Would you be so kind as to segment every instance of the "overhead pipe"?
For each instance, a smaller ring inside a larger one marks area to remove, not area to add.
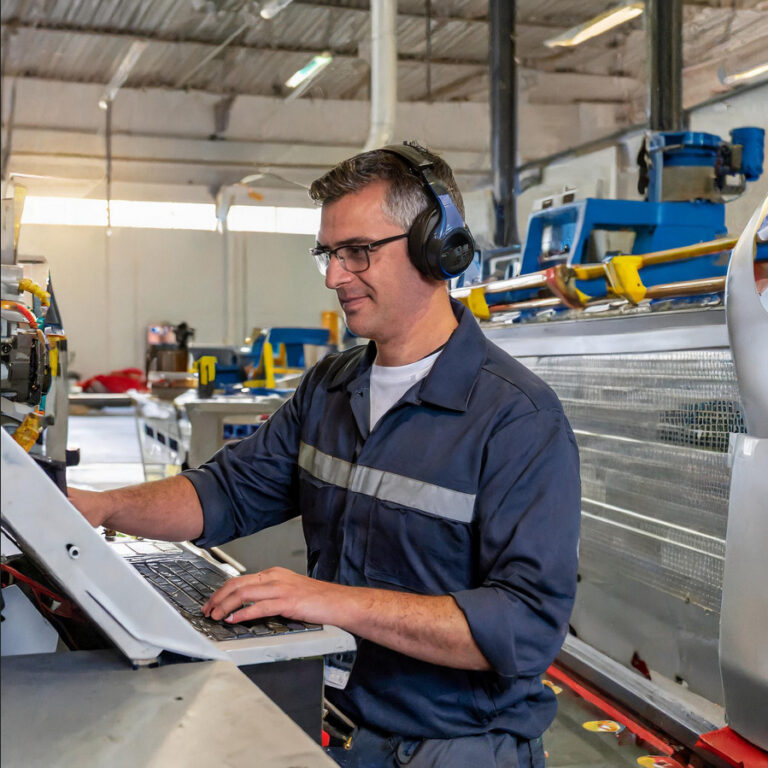
[[[396,0],[371,0],[371,67],[370,88],[371,112],[369,133],[363,151],[369,151],[393,142],[396,114],[397,96]]]
[[[516,201],[517,120],[517,68],[515,60],[515,24],[516,0],[489,0],[490,58],[491,146],[491,155],[493,179],[493,193],[496,218],[494,240],[497,247],[519,246],[520,242],[517,226]]]
[[[646,0],[646,33],[648,52],[648,79],[650,126],[651,131],[679,131],[684,129],[684,120],[682,102],[682,0]]]

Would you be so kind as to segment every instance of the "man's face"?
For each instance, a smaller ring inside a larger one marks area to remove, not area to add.
[[[332,258],[326,274],[326,286],[336,292],[348,326],[355,334],[382,343],[407,337],[415,328],[415,323],[426,306],[428,297],[435,292],[435,282],[424,277],[411,263],[407,250],[407,239],[401,239],[376,248],[370,254],[370,266],[365,272],[352,273],[343,269],[336,258]],[[318,244],[332,249],[347,244],[365,244],[403,233],[402,227],[389,219],[381,209],[389,182],[378,181],[370,184],[357,193],[349,194],[332,203],[326,203],[322,209]]]

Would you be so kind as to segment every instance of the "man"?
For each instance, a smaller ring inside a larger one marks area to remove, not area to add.
[[[213,596],[203,610],[216,620],[237,621],[272,615],[340,626],[358,638],[357,658],[345,690],[327,689],[328,698],[359,727],[349,750],[338,749],[334,755],[341,765],[436,767],[544,766],[541,734],[555,716],[555,696],[539,679],[563,643],[575,590],[580,496],[576,445],[557,398],[545,384],[485,338],[471,314],[448,296],[441,253],[429,255],[430,234],[440,228],[447,241],[464,230],[462,201],[449,167],[437,157],[416,146],[409,155],[387,150],[364,153],[340,164],[312,185],[311,194],[323,207],[315,257],[329,288],[336,291],[349,328],[372,343],[324,359],[306,374],[294,396],[253,436],[223,450],[202,467],[167,480],[100,494],[72,491],[72,499],[92,523],[154,538],[190,539],[203,546],[217,545],[301,514],[308,548],[308,577],[279,568],[233,578]]]

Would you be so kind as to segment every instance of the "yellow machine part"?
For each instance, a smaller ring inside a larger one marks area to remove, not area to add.
[[[643,256],[635,256],[623,255],[614,257],[605,263],[606,274],[610,287],[615,294],[624,298],[633,304],[637,304],[645,298],[646,288],[639,275],[639,270],[644,264]]]
[[[42,305],[46,307],[50,306],[50,293],[44,289],[39,284],[28,278],[23,278],[19,283],[19,291],[22,292],[26,291],[39,298]]]
[[[490,318],[490,311],[485,296],[484,288],[480,287],[471,289],[469,296],[458,298],[478,319],[487,320]]]
[[[261,374],[263,378],[250,380],[245,382],[244,386],[251,388],[262,387],[273,389],[275,388],[275,363],[273,347],[270,342],[265,341],[263,345],[260,364],[256,370],[255,375]]]
[[[193,363],[193,370],[198,373],[198,381],[200,386],[204,386],[215,380],[216,370],[216,362],[217,360],[215,356],[202,356]]]
[[[40,419],[41,414],[38,412],[28,413],[21,425],[20,425],[13,434],[13,439],[28,453],[35,444],[43,430],[43,426]]]

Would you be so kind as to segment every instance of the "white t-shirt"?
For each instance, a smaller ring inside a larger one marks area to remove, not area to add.
[[[428,374],[441,351],[440,350],[413,363],[402,366],[380,366],[374,362],[371,373],[370,384],[370,429],[374,428],[380,419],[415,383],[422,379]]]

